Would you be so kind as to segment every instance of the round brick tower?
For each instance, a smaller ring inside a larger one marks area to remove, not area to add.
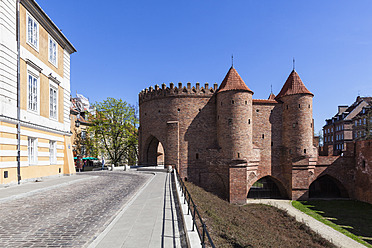
[[[217,141],[222,150],[223,157],[229,159],[241,159],[248,158],[252,149],[252,97],[253,93],[247,86],[233,67],[231,67],[217,91]]]
[[[307,157],[312,155],[313,151],[313,128],[312,105],[313,94],[306,88],[296,71],[294,69],[289,76],[279,94],[277,95],[276,100],[282,103],[282,118],[283,122],[282,133],[282,142],[285,147],[286,157],[293,158],[303,156]]]

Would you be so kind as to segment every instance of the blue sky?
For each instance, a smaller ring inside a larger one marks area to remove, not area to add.
[[[79,51],[71,56],[71,91],[73,95],[77,92],[89,98],[91,102],[100,101],[109,97],[121,98],[134,105],[138,102],[138,93],[143,89],[156,84],[182,82],[220,84],[231,65],[231,55],[234,54],[234,66],[250,89],[254,91],[254,99],[265,99],[270,95],[270,84],[277,95],[292,69],[292,57],[296,59],[296,70],[309,90],[314,93],[314,107],[315,131],[321,130],[325,119],[336,114],[338,105],[350,105],[358,95],[372,97],[372,1],[368,0],[346,1],[342,0],[326,1],[286,1],[268,0],[262,1],[244,0],[228,1],[206,0],[171,1],[126,1],[70,0],[59,1],[37,0],[40,5]]]

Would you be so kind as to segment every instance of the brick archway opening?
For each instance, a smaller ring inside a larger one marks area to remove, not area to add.
[[[325,175],[318,178],[313,182],[311,184],[309,188],[309,198],[348,198],[348,194],[347,191],[343,185],[336,179],[331,176],[327,175]]]
[[[266,199],[287,199],[288,197],[286,196],[285,189],[281,183],[281,182],[274,178],[270,176],[266,176],[256,181],[249,190],[247,198]]]
[[[152,136],[148,139],[146,151],[145,165],[152,166],[162,166],[164,165],[164,161],[165,155],[164,148],[162,144],[156,137]]]

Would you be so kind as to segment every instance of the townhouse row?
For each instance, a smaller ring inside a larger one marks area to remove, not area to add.
[[[36,178],[68,174],[75,173],[72,151],[70,124],[70,55],[77,51],[61,31],[34,0],[1,0],[0,11],[0,184],[8,184],[31,180]]]

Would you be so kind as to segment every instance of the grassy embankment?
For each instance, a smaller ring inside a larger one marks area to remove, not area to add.
[[[196,203],[214,243],[216,247],[221,248],[262,247],[336,247],[311,230],[304,224],[298,222],[284,211],[278,209],[274,207],[260,204],[252,204],[241,206],[233,205],[202,189],[190,183],[186,183],[186,185]]]
[[[372,247],[372,205],[358,201],[346,200],[316,200],[312,201],[293,201],[292,205],[303,212],[323,223],[342,233],[360,243],[368,247]]]

